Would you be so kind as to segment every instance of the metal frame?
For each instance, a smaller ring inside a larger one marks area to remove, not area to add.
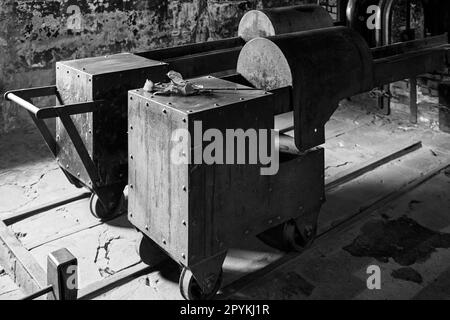
[[[76,128],[74,123],[70,116],[73,115],[93,112],[101,108],[104,101],[102,100],[71,104],[66,105],[41,108],[36,107],[31,100],[33,98],[48,96],[53,96],[60,97],[56,86],[46,86],[26,89],[14,90],[6,92],[4,96],[6,100],[12,101],[27,110],[29,114],[45,141],[50,150],[57,160],[58,154],[58,147],[57,142],[51,133],[44,119],[59,118],[66,130],[70,139],[74,146],[92,182],[92,186],[85,186],[96,193],[99,179],[95,165],[86,148],[79,133]],[[66,175],[68,173],[61,167]]]
[[[380,45],[386,45],[391,44],[392,28],[392,16],[394,3],[399,0],[382,0],[380,4],[381,8],[382,28],[380,31]],[[409,79],[410,85],[410,90],[409,94],[410,100],[410,122],[414,124],[417,123],[417,77],[413,77]],[[411,30],[411,22],[410,18],[411,10],[411,0],[407,0],[406,3],[407,8],[406,9],[406,30],[409,31]],[[389,97],[379,102],[381,107],[385,110],[386,114],[390,114],[390,103],[391,105],[390,97]],[[390,91],[390,86],[386,85],[384,89]],[[415,39],[407,39],[411,41]],[[420,2],[424,5],[423,1]]]

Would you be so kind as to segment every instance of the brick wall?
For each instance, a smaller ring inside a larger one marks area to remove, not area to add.
[[[424,75],[418,78],[418,88],[419,100],[437,101],[438,95],[438,86],[441,81],[446,81],[450,80],[450,69],[444,69],[431,74]],[[411,25],[415,32],[415,39],[421,39],[426,35],[430,35],[430,30],[426,30],[425,25],[425,9],[421,0],[417,0],[411,1],[413,6],[411,12]],[[394,6],[393,25],[393,42],[402,41],[402,33],[404,29],[406,12],[405,5],[405,0],[398,0],[396,6]],[[409,94],[409,85],[408,81],[402,81],[391,85],[393,95],[400,99]],[[433,2],[432,6],[437,6]]]
[[[12,89],[49,85],[54,84],[54,65],[56,61],[102,55],[121,52],[142,51],[163,47],[235,36],[238,22],[243,14],[250,9],[291,5],[312,2],[307,0],[0,0],[0,93]],[[0,134],[26,126],[29,122],[27,114],[12,104],[0,98]],[[48,99],[42,99],[42,105],[50,103]]]
[[[319,3],[322,6],[328,11],[334,20],[338,19],[337,18],[337,0],[320,0]]]

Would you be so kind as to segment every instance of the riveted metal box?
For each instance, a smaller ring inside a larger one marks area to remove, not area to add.
[[[250,160],[250,144],[245,144],[246,159],[244,164],[238,162],[237,143],[231,149],[227,139],[228,130],[242,130],[251,136],[250,129],[257,133],[273,129],[274,123],[272,94],[242,86],[231,82],[211,77],[203,77],[189,81],[207,88],[224,88],[208,94],[189,96],[157,96],[139,89],[129,92],[129,210],[129,219],[136,227],[153,240],[175,260],[188,267],[201,264],[245,240],[289,219],[295,218],[313,211],[317,214],[323,199],[323,149],[315,149],[298,157],[280,158],[279,170],[273,175],[261,175],[261,168],[265,167],[258,161],[254,165]],[[224,143],[215,150],[215,163],[208,162],[204,156],[212,141],[216,141],[221,135]],[[265,142],[258,134],[254,151],[258,153]]]
[[[84,145],[95,166],[97,181],[93,181],[85,167],[79,153],[76,149],[65,127],[58,117],[56,128],[57,156],[59,164],[67,173],[86,186],[93,189],[112,191],[110,197],[113,202],[121,198],[116,193],[121,193],[127,182],[127,91],[144,85],[146,78],[155,81],[162,81],[167,70],[167,65],[161,62],[148,59],[132,54],[125,53],[115,55],[73,60],[69,61],[57,62],[56,69],[57,103],[63,105],[93,101],[103,101],[94,112],[83,113],[71,116],[74,124],[81,138],[80,146]]]

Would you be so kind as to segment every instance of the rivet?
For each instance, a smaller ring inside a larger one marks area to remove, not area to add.
[[[187,191],[187,190],[186,186],[184,186],[182,187],[183,191]]]
[[[185,227],[187,224],[185,220],[183,220],[182,223]]]
[[[130,96],[130,100],[133,100],[133,97]]]
[[[182,258],[185,259],[186,257],[184,253],[182,253]]]
[[[249,230],[245,230],[244,234],[247,235],[251,232]]]
[[[220,105],[217,103],[215,103],[214,106],[218,107]]]
[[[147,230],[148,232],[149,228],[148,225],[145,225],[145,230]]]
[[[246,99],[241,97],[240,100],[242,101]]]
[[[130,159],[133,159],[133,155],[131,153],[130,155]]]
[[[318,131],[317,127],[316,129],[315,127],[314,132],[317,133]]]
[[[77,174],[78,178],[80,175],[79,171]]]
[[[172,105],[172,103],[170,102],[168,102],[168,105]]]
[[[149,107],[149,103],[146,103],[146,106]]]
[[[133,130],[133,126],[131,124],[130,126],[130,130]]]
[[[162,242],[165,246],[166,244],[166,240],[164,239],[163,238]]]
[[[69,165],[66,165],[66,168],[69,168]]]
[[[92,80],[90,77],[88,81],[91,82]]]
[[[131,184],[129,185],[132,190],[133,188],[133,184]]]
[[[165,114],[168,112],[166,111],[168,110],[164,109],[161,111]]]
[[[133,216],[133,215],[130,211],[129,216],[131,219]]]

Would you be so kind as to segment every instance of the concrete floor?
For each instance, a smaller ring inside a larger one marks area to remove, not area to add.
[[[369,112],[359,103],[345,103],[336,113],[327,126],[326,161],[326,179],[391,150],[397,150],[415,141],[422,141],[423,148],[382,167],[338,188],[327,192],[327,201],[321,213],[319,231],[321,235],[312,248],[304,253],[286,256],[255,241],[242,248],[233,248],[224,265],[225,286],[222,294],[239,299],[422,299],[429,298],[450,299],[450,169],[446,169],[411,191],[375,210],[367,212],[366,208],[394,193],[437,167],[450,163],[450,135],[439,133],[433,120],[425,119],[418,125],[410,125],[405,114],[400,110],[390,117],[382,117]],[[80,285],[85,286],[107,278],[141,261],[134,249],[140,238],[124,216],[107,224],[100,224],[89,215],[86,199],[56,209],[10,227],[44,268],[47,253],[66,246],[78,257],[80,266]],[[60,198],[77,190],[68,183],[35,130],[31,127],[23,131],[0,138],[0,217]],[[177,268],[168,264],[100,296],[99,299],[180,299],[177,284]],[[15,299],[23,294],[0,267],[0,299]],[[382,290],[367,290],[367,268],[371,264],[381,268]],[[262,277],[253,278],[247,274],[261,269],[266,271]],[[395,238],[398,233],[405,236]]]

